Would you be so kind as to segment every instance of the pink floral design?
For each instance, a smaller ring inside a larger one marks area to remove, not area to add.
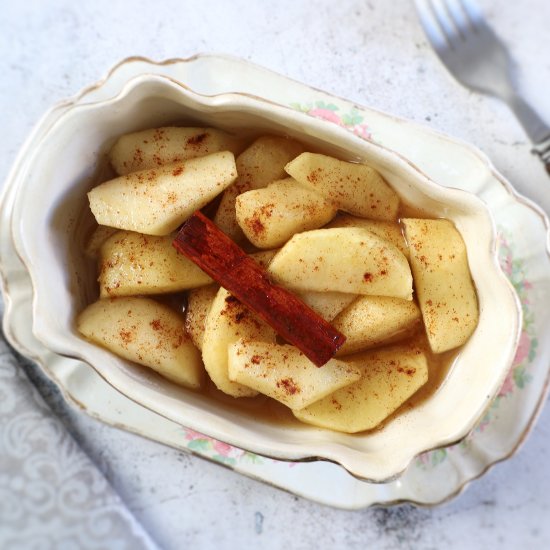
[[[339,107],[332,103],[327,103],[319,101],[314,104],[303,105],[294,103],[290,105],[297,110],[304,112],[311,116],[333,123],[341,127],[349,130],[356,135],[364,139],[372,140],[372,136],[366,123],[364,123],[364,117],[358,109],[353,109],[347,113],[339,113]]]
[[[513,369],[510,369],[508,372],[504,382],[500,390],[499,389],[498,397],[502,397],[507,395],[513,392],[515,388],[515,385],[513,373]]]
[[[184,434],[185,432],[185,439],[188,441],[192,441],[198,439],[204,439],[207,437],[206,436],[202,434],[191,429],[185,429]]]
[[[522,363],[528,358],[531,347],[531,339],[529,335],[525,331],[521,334],[514,361],[514,365]]]
[[[226,456],[225,457],[229,456],[234,449],[235,448],[230,445],[216,440],[212,440],[213,444],[213,448],[222,456]]]
[[[344,126],[339,116],[333,111],[329,109],[316,108],[309,111],[308,110],[308,114],[314,117],[322,119],[327,121],[332,122],[341,126]]]
[[[184,438],[187,442],[186,447],[190,450],[204,457],[209,458],[227,465],[233,466],[242,460],[247,460],[254,463],[261,463],[264,458],[252,453],[248,452],[195,431],[191,429],[184,429]]]

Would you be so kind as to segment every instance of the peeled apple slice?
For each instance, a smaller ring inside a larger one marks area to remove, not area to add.
[[[358,354],[344,361],[349,365],[360,369],[363,375],[358,381],[333,393],[305,408],[292,412],[301,421],[320,427],[347,433],[354,433],[375,428],[428,381],[428,369],[426,357],[418,348],[406,346],[396,346]]]
[[[215,216],[214,221],[222,231],[235,241],[241,241],[244,235],[237,222],[235,203],[237,196],[249,190],[263,188],[272,182],[285,177],[284,167],[291,160],[301,153],[304,149],[302,144],[287,138],[275,136],[262,136],[257,139],[244,151],[237,157],[236,161],[238,180],[225,191]]]
[[[466,342],[477,326],[479,315],[477,297],[469,269],[466,247],[460,234],[451,222],[447,220],[409,219],[403,219],[406,237],[410,245],[411,265],[415,280],[415,285],[430,347],[434,353],[439,353],[458,347]]]
[[[272,342],[275,343],[276,335],[274,330],[254,314],[225,289],[221,287],[212,303],[206,318],[202,347],[202,354],[205,367],[211,379],[219,390],[234,397],[249,397],[257,395],[256,390],[231,380],[228,375],[228,346],[242,338]]]
[[[355,215],[372,219],[392,221],[396,219],[399,205],[399,197],[378,172],[368,165],[343,161],[325,155],[306,152],[294,159],[285,167],[285,171],[303,185],[307,186],[320,193],[333,203],[337,208]]]
[[[347,228],[322,229],[310,231],[295,235],[285,244],[271,262],[268,270],[275,282],[297,291],[316,291],[323,292],[332,291],[351,294],[390,296],[412,300],[412,274],[406,258],[395,246],[365,229],[348,227]]]
[[[210,128],[186,127],[162,127],[145,130],[123,135],[116,142],[110,152],[110,159],[113,167],[119,175],[124,175],[134,172],[158,167],[208,155],[220,151],[230,151],[236,155],[243,149],[243,141],[221,130]]]
[[[377,346],[383,343],[389,343],[401,340],[408,336],[421,325],[421,312],[414,301],[391,297],[375,296],[360,296],[334,318],[331,323],[334,327],[346,336],[346,341],[337,353],[339,357]]]
[[[199,352],[185,333],[183,316],[166,306],[148,298],[127,297],[100,300],[88,306],[77,318],[77,328],[89,340],[106,348],[121,357],[151,368],[172,381],[193,389],[199,388],[204,372]]]
[[[291,178],[271,183],[265,188],[247,191],[236,198],[236,214],[238,223],[248,240],[258,248],[274,248],[282,245],[294,234],[308,230],[320,228],[333,218],[336,213],[336,208],[320,194],[299,184]]]
[[[173,236],[151,236],[127,231],[118,231],[101,246],[99,275],[100,297],[147,294],[160,294],[180,291],[207,285],[213,282],[198,266],[176,251],[172,244]]]
[[[167,235],[173,231],[195,211],[203,207],[232,183],[238,177],[233,154],[229,152],[219,152],[207,156],[153,169],[128,174],[103,183],[91,190],[88,195],[91,210],[99,224],[151,235]]]
[[[295,346],[252,341],[240,340],[229,346],[229,376],[231,380],[241,383],[277,400],[293,409],[300,409],[361,378],[360,368],[332,359],[320,368],[306,358]]]

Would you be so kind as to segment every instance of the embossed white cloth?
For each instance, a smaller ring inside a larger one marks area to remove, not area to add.
[[[153,549],[157,547],[127,508],[104,476],[74,440],[60,419],[54,414],[33,385],[1,335],[0,336],[0,547],[4,550],[78,550],[91,549],[130,550]],[[4,308],[0,300],[0,316]]]

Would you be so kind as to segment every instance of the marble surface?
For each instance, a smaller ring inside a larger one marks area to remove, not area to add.
[[[495,100],[473,94],[456,84],[446,73],[428,45],[417,22],[413,3],[405,0],[395,2],[346,0],[340,2],[293,0],[266,1],[179,0],[153,3],[141,1],[3,1],[0,25],[0,122],[5,136],[0,142],[0,181],[4,180],[17,151],[38,117],[51,105],[99,78],[119,59],[137,54],[159,59],[210,51],[238,55],[296,79],[364,104],[424,123],[478,145],[518,189],[550,211],[550,180],[534,157],[520,127],[504,105]],[[550,453],[550,411],[546,406],[531,436],[517,454],[471,485],[463,495],[441,508],[425,509],[408,506],[350,512],[335,510],[295,497],[210,463],[104,425],[65,405],[58,392],[31,363],[21,362],[44,397],[81,446],[104,473],[133,514],[161,548],[236,548],[262,544],[262,548],[358,547],[395,548],[482,548],[498,544],[500,548],[544,548],[550,546],[549,508],[550,481],[545,464]],[[549,4],[543,0],[522,0],[505,5],[497,0],[480,2],[494,27],[511,48],[518,65],[518,85],[550,122],[550,63]]]

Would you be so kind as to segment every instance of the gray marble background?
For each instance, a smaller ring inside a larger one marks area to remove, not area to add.
[[[188,56],[198,52],[228,53],[248,59],[311,85],[364,104],[425,123],[478,145],[520,190],[550,210],[550,180],[530,154],[524,134],[505,106],[495,100],[475,95],[460,87],[447,75],[427,43],[418,24],[412,2],[373,0],[278,0],[180,0],[136,1],[3,0],[0,5],[0,181],[4,180],[17,151],[34,123],[50,105],[98,79],[116,62],[129,55],[143,55],[156,59]],[[327,508],[248,479],[216,465],[104,425],[65,405],[58,392],[35,367],[24,361],[26,371],[62,422],[112,483],[122,499],[159,546],[168,550],[192,547],[228,549],[260,546],[266,550],[282,548],[384,548],[550,548],[550,478],[547,467],[550,451],[550,412],[546,406],[531,436],[515,457],[497,466],[452,503],[435,509],[421,509],[408,506],[347,512]],[[495,0],[479,1],[494,27],[513,50],[521,88],[550,122],[550,3],[545,0],[518,0],[512,3]]]

